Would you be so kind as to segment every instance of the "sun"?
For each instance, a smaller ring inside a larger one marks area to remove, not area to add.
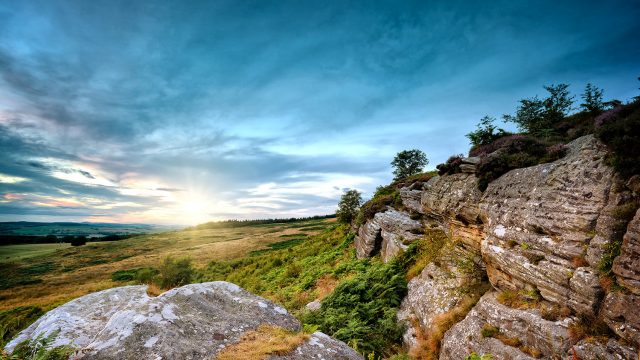
[[[182,222],[186,224],[199,224],[208,221],[211,208],[211,203],[204,197],[200,197],[195,195],[193,196],[189,196],[179,201],[177,209],[179,213],[179,217]]]

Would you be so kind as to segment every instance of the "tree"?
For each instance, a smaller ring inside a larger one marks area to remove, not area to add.
[[[86,244],[87,240],[88,239],[84,236],[77,236],[71,240],[71,246],[81,246]]]
[[[425,153],[420,150],[414,149],[410,150],[405,150],[398,153],[390,164],[394,167],[393,175],[395,175],[394,180],[395,181],[420,173],[428,163],[428,160]]]
[[[505,130],[497,128],[493,123],[496,119],[489,116],[484,116],[477,125],[477,130],[466,134],[466,136],[471,142],[472,146],[486,145],[493,143],[497,139],[504,136],[509,134]]]
[[[544,99],[539,99],[537,96],[529,99],[524,99],[520,100],[521,104],[518,109],[515,116],[509,115],[504,115],[504,120],[516,123],[521,131],[537,136],[544,137],[554,132],[553,126],[567,116],[573,105],[573,98],[569,93],[567,84],[543,86],[550,95]]]
[[[359,209],[362,203],[361,193],[354,189],[352,189],[344,192],[338,205],[338,209],[336,212],[337,219],[340,223],[344,223],[349,224],[357,216]]]
[[[584,102],[580,106],[586,111],[594,113],[599,112],[604,110],[604,105],[602,99],[603,91],[590,83],[588,83],[585,88],[584,92],[581,96]]]

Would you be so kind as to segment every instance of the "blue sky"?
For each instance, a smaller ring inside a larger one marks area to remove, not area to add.
[[[7,1],[0,2],[0,154],[0,220],[86,221],[191,224],[213,219],[306,216],[333,212],[343,188],[358,188],[368,198],[377,185],[388,183],[392,177],[389,163],[397,151],[418,147],[428,154],[431,169],[454,153],[468,152],[467,134],[482,116],[513,113],[518,99],[543,93],[542,84],[566,82],[577,95],[589,81],[605,89],[605,97],[626,100],[638,94],[640,67],[640,3],[636,1],[422,1],[416,2],[374,1]]]

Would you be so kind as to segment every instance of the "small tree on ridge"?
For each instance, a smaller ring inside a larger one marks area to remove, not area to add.
[[[426,154],[420,150],[416,149],[405,150],[398,153],[390,164],[395,168],[393,172],[395,181],[414,175],[419,174],[428,163],[428,160]]]
[[[347,224],[351,222],[357,215],[360,207],[362,203],[361,193],[354,189],[352,189],[344,192],[338,205],[338,209],[336,212],[338,222]]]

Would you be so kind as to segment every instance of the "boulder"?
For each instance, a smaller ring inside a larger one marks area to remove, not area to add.
[[[238,341],[245,332],[256,329],[260,325],[265,324],[295,331],[300,330],[300,323],[284,309],[264,299],[247,292],[236,285],[225,282],[209,282],[211,283],[192,284],[170,290],[156,297],[148,297],[145,286],[129,286],[110,289],[80,297],[48,312],[8,343],[5,349],[10,352],[19,342],[60,330],[52,346],[70,345],[77,349],[74,359],[211,359],[223,348]],[[318,348],[338,349],[352,357],[338,355],[336,351],[324,352],[325,358],[346,359],[358,359],[358,355],[344,344],[316,334],[295,351],[311,351],[309,358],[318,353]]]
[[[399,211],[390,207],[384,212],[375,214],[373,219],[367,220],[363,226],[361,226],[355,240],[357,257],[362,258],[372,256],[379,251],[383,260],[386,262],[403,250],[407,248],[409,243],[422,237],[423,231],[423,226],[421,222],[416,220],[411,219],[410,215],[403,211]]]
[[[554,162],[510,171],[489,184],[479,205],[485,222],[486,238],[482,243],[482,252],[490,280],[494,286],[500,289],[537,289],[546,300],[568,306],[577,311],[593,314],[601,299],[602,293],[593,270],[584,268],[583,261],[575,261],[583,258],[593,238],[599,236],[605,239],[611,239],[611,230],[618,226],[610,215],[611,209],[625,201],[630,193],[624,189],[612,168],[605,164],[606,146],[590,135],[575,140],[567,145],[569,151],[565,157]],[[593,261],[598,262],[599,258],[595,256]]]
[[[320,310],[322,306],[321,301],[318,299],[315,300],[305,305],[305,307],[307,310],[312,312]]]
[[[321,332],[316,332],[309,337],[309,339],[289,354],[276,356],[271,356],[266,359],[271,360],[300,360],[315,359],[324,360],[328,359],[345,360],[363,360],[362,356],[346,345],[342,342],[336,340]]]
[[[524,346],[537,350],[548,359],[561,354],[565,354],[570,348],[571,344],[568,333],[569,319],[554,322],[543,319],[538,310],[524,310],[514,309],[501,304],[496,299],[496,292],[489,292],[483,296],[476,305],[463,320],[455,325],[446,332],[442,341],[439,360],[456,360],[463,359],[473,351],[479,354],[490,353],[497,359],[533,359],[535,358],[521,350]],[[519,340],[521,347],[511,346],[495,337],[484,337],[481,330],[486,326],[491,326],[499,329],[500,334],[506,338]]]

